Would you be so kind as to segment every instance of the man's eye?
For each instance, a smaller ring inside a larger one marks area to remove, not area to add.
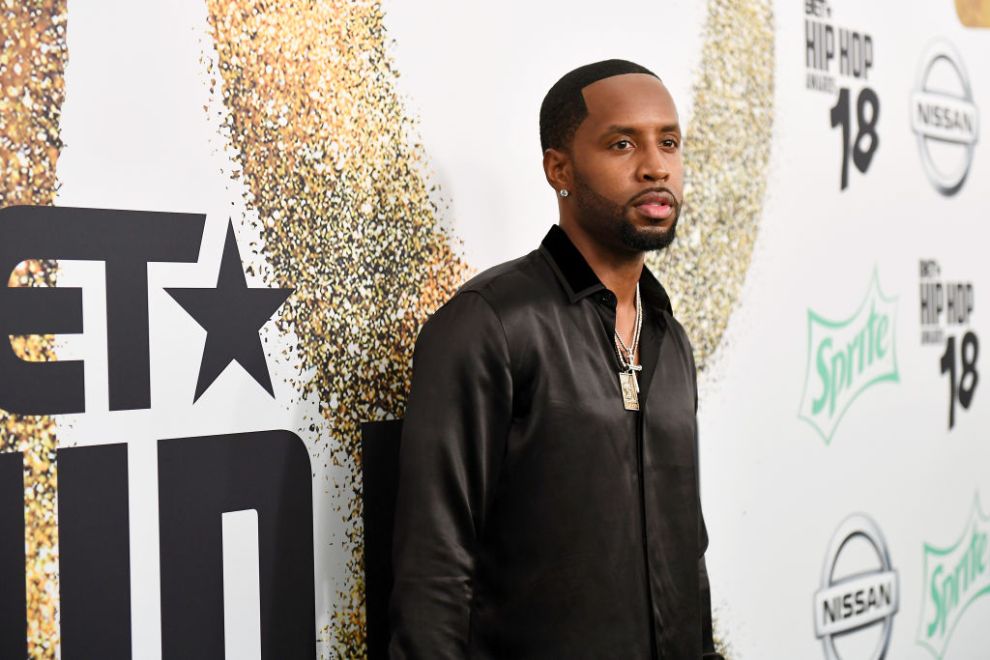
[[[678,144],[677,140],[673,139],[667,139],[663,140],[661,144],[666,148],[677,148]]]
[[[632,143],[628,140],[619,140],[611,145],[612,147],[620,150],[624,150],[632,146]]]

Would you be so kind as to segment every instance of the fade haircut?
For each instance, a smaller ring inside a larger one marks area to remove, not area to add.
[[[556,82],[547,93],[541,105],[539,121],[541,145],[543,153],[549,148],[562,149],[568,146],[578,127],[588,113],[582,90],[596,81],[618,75],[637,73],[650,75],[660,80],[659,76],[641,65],[621,59],[610,59],[582,66],[567,73]]]

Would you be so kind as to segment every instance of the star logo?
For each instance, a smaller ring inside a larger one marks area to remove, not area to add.
[[[274,398],[274,392],[259,331],[294,290],[277,288],[248,288],[232,224],[228,224],[228,228],[216,288],[169,288],[165,290],[207,333],[194,399],[194,404],[234,360],[262,387]]]

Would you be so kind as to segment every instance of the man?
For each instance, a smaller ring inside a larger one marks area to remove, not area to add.
[[[427,321],[416,343],[412,387],[403,428],[393,556],[395,580],[391,601],[392,658],[720,658],[713,650],[707,577],[703,557],[708,540],[699,504],[696,434],[696,371],[688,338],[674,317],[666,292],[644,264],[645,252],[665,247],[673,240],[682,197],[681,134],[673,99],[655,74],[629,61],[609,60],[575,69],[552,86],[541,106],[540,126],[545,176],[557,195],[560,219],[535,251],[476,275]]]

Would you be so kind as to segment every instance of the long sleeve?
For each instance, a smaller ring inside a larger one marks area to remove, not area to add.
[[[707,529],[702,515],[700,519],[699,529],[701,553],[698,561],[699,579],[699,599],[701,623],[703,660],[724,660],[723,656],[716,651],[714,643],[710,585],[704,553],[707,549],[708,543]]]
[[[714,644],[710,589],[708,576],[704,556],[699,561],[699,600],[701,607],[703,660],[724,660],[723,656],[716,652]]]
[[[467,657],[476,544],[485,525],[485,515],[492,498],[512,414],[512,386],[508,349],[502,324],[489,303],[475,290],[459,292],[429,319],[420,333],[414,350],[412,383],[401,439],[398,491],[393,544],[394,585],[390,601],[391,638],[388,652],[391,658],[462,658]]]
[[[700,496],[700,453],[698,428],[696,419],[695,448],[695,456],[697,469],[696,480],[698,487],[699,535],[700,556],[698,562],[699,578],[699,598],[702,634],[702,642],[703,660],[724,660],[723,656],[716,651],[714,643],[713,624],[711,601],[710,583],[704,554],[707,549],[709,540],[701,505]],[[696,415],[698,408],[698,396],[697,381],[695,376],[694,386],[695,410]],[[692,368],[694,366],[692,355]]]

